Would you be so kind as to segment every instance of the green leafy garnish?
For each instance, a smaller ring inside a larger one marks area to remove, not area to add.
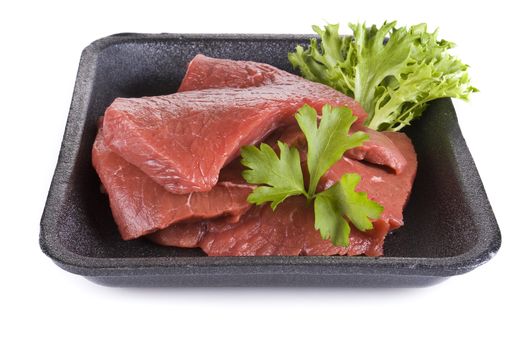
[[[322,238],[326,239],[330,238],[335,245],[347,246],[350,231],[350,227],[343,218],[345,216],[352,222],[355,227],[362,231],[370,230],[373,226],[370,219],[378,219],[383,210],[382,206],[368,198],[366,193],[360,192],[356,192],[355,188],[361,179],[360,175],[351,173],[343,175],[341,179],[331,187],[317,195],[314,202],[315,216],[315,228],[320,230]]]
[[[257,186],[248,198],[249,203],[261,204],[265,202],[271,202],[271,206],[274,210],[283,200],[290,196],[302,194],[306,194],[304,187],[303,175],[301,169],[299,151],[295,148],[289,148],[287,144],[278,141],[278,146],[280,150],[280,158],[271,147],[266,144],[262,143],[259,149],[254,146],[246,146],[241,149],[242,164],[251,169],[241,172],[247,182],[254,184],[265,184],[269,186]]]
[[[314,199],[315,227],[324,239],[330,239],[334,245],[348,246],[350,227],[347,220],[353,223],[355,227],[363,231],[372,229],[371,219],[377,219],[383,209],[379,204],[367,198],[367,194],[354,191],[361,178],[356,174],[345,174],[339,181],[323,192],[315,193],[320,179],[343,155],[347,150],[361,145],[368,137],[364,132],[358,132],[348,135],[351,124],[356,120],[351,110],[345,107],[332,108],[329,104],[323,107],[321,120],[318,126],[318,118],[316,110],[305,104],[297,113],[296,118],[301,129],[304,133],[308,145],[307,164],[310,179],[308,189],[306,189],[298,150],[278,141],[279,155],[269,145],[262,143],[259,148],[252,146],[243,147],[241,152],[242,164],[248,168],[241,174],[248,183],[259,185],[246,199],[251,203],[259,205],[267,202],[271,202],[271,207],[274,211],[280,203],[290,196],[301,195],[305,196],[308,202]]]
[[[467,100],[471,92],[479,91],[472,86],[467,72],[468,66],[447,51],[456,45],[448,41],[437,39],[437,31],[429,33],[425,24],[396,28],[396,22],[385,23],[379,28],[374,25],[368,29],[365,24],[348,24],[353,32],[352,36],[339,36],[339,25],[326,25],[323,29],[313,25],[313,30],[321,37],[321,45],[315,38],[311,39],[309,47],[305,49],[301,46],[297,47],[295,52],[289,54],[290,63],[307,79],[328,85],[352,97],[369,113],[364,125],[376,130],[397,131],[410,124],[412,120],[420,116],[429,101],[444,97],[452,97]]]
[[[311,197],[316,191],[316,187],[322,175],[335,163],[340,159],[347,150],[361,145],[368,137],[366,134],[360,131],[348,136],[349,129],[353,122],[357,119],[348,108],[333,108],[329,105],[324,105],[322,111],[322,119],[318,128],[316,110],[306,104],[297,113],[296,118],[301,129],[305,135],[307,142],[307,163],[310,179],[308,194]]]

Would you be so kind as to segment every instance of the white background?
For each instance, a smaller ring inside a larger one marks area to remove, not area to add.
[[[522,202],[521,179],[522,122],[521,103],[522,59],[520,17],[515,1],[394,1],[374,2],[330,1],[300,2],[268,1],[232,3],[225,1],[207,2],[195,0],[181,3],[149,1],[34,2],[20,1],[0,4],[0,97],[1,207],[0,284],[0,349],[104,349],[108,348],[143,349],[184,347],[235,348],[370,348],[385,347],[389,349],[521,348],[521,319],[522,309],[521,266],[522,232],[520,227]],[[335,289],[122,289],[102,287],[60,269],[40,251],[38,244],[39,221],[55,165],[67,116],[81,50],[95,39],[118,32],[263,33],[311,33],[310,25],[316,23],[358,21],[380,23],[387,19],[397,19],[401,24],[428,23],[431,28],[440,27],[441,37],[459,43],[455,53],[470,65],[473,82],[482,91],[473,96],[470,103],[455,102],[462,129],[482,177],[503,234],[503,247],[493,260],[470,273],[450,279],[436,286],[418,289],[374,290]]]

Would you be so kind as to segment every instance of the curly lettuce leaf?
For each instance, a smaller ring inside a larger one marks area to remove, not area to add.
[[[420,116],[429,101],[444,97],[452,97],[467,100],[470,94],[478,90],[471,85],[467,70],[468,66],[447,51],[455,46],[452,42],[437,39],[437,31],[431,33],[427,31],[427,25],[422,23],[414,26],[396,28],[396,22],[386,22],[379,28],[374,25],[369,28],[364,24],[349,24],[353,36],[339,36],[339,25],[326,25],[323,30],[317,26],[313,26],[314,31],[320,36],[321,42],[314,38],[307,49],[298,46],[295,53],[289,53],[289,61],[307,79],[328,85],[354,98],[359,102],[368,113],[368,117],[365,122],[366,126],[376,130],[398,131]]]

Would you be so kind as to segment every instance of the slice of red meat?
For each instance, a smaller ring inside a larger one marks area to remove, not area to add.
[[[202,221],[175,224],[164,229],[145,236],[150,240],[160,245],[184,248],[199,248],[200,242],[205,234],[208,232],[209,225],[209,221],[205,220],[200,220]],[[222,217],[221,219],[217,219],[210,221],[212,222],[225,224],[226,222]],[[242,225],[249,212],[240,219]]]
[[[323,240],[318,231],[314,229],[314,215],[312,207],[307,205],[304,197],[292,197],[284,202],[274,211],[266,205],[259,209],[259,214],[252,210],[246,217],[249,228],[244,230],[243,223],[216,228],[210,225],[208,231],[201,239],[200,246],[204,252],[211,256],[226,256],[231,255],[240,256],[279,255],[355,255],[366,254],[372,256],[381,255],[384,237],[388,232],[388,225],[382,221],[371,231],[363,233],[351,226],[350,247],[336,247],[328,240]]]
[[[105,145],[101,128],[98,133],[92,151],[92,162],[108,195],[113,216],[118,226],[122,238],[126,240],[133,239],[166,227],[180,221],[203,219],[224,215],[228,215],[231,221],[238,220],[243,213],[249,209],[250,205],[246,199],[251,192],[253,187],[245,183],[238,171],[238,165],[234,163],[223,169],[222,174],[224,180],[219,182],[211,191],[204,193],[192,193],[184,195],[177,195],[169,192],[152,180],[139,169],[126,161],[113,152]]]
[[[222,219],[208,220],[193,224],[175,225],[147,237],[160,244],[171,246],[199,247],[209,255],[229,256],[248,255],[358,255],[379,256],[383,254],[383,245],[385,237],[391,229],[395,229],[403,224],[402,211],[408,199],[417,167],[416,155],[409,138],[404,133],[386,133],[388,137],[398,148],[406,158],[407,164],[402,173],[398,175],[389,172],[382,168],[346,158],[339,161],[322,179],[321,187],[325,188],[331,185],[347,172],[356,172],[363,177],[356,190],[367,192],[369,197],[381,203],[385,208],[381,217],[373,223],[374,227],[371,231],[362,232],[351,226],[350,247],[339,247],[332,245],[329,240],[323,240],[318,232],[314,228],[314,213],[303,197],[292,197],[283,202],[275,211],[266,206],[252,208],[236,223],[231,223]]]
[[[199,247],[210,256],[251,256],[274,255],[286,256],[309,255],[360,255],[377,256],[382,255],[382,248],[384,239],[389,230],[388,222],[380,219],[374,223],[374,230],[362,232],[351,226],[350,243],[349,247],[336,247],[328,240],[323,240],[318,232],[314,228],[314,214],[311,206],[307,206],[306,201],[303,197],[291,197],[285,201],[274,211],[267,205],[252,208],[236,223],[230,223],[223,219],[209,220],[196,223],[177,224],[147,236],[152,241],[162,245],[191,248]]]
[[[177,92],[208,89],[213,88],[242,88],[253,87],[270,84],[280,81],[286,82],[299,81],[298,76],[276,69],[272,66],[261,63],[249,61],[240,61],[225,59],[218,59],[199,54],[193,58],[189,64],[184,78]]]
[[[365,132],[370,137],[360,146],[349,150],[344,154],[352,159],[363,160],[371,163],[385,166],[393,170],[396,174],[400,174],[407,166],[407,161],[403,154],[395,144],[391,141],[386,132],[379,132],[360,125],[355,125],[350,132],[353,133],[359,131]]]
[[[179,88],[178,92],[208,89],[213,88],[240,88],[257,87],[265,85],[300,85],[304,84],[312,86],[323,85],[310,82],[298,76],[276,68],[267,64],[257,62],[212,58],[198,53],[189,64],[186,74]],[[352,99],[344,99],[344,105],[350,108],[356,116],[360,117],[359,120],[362,123],[367,114],[358,102]]]
[[[320,111],[324,104],[350,106],[361,121],[366,115],[353,99],[325,85],[314,83],[267,65],[250,62],[210,59],[198,55],[190,65],[183,87],[213,86],[209,89],[180,92],[172,95],[140,98],[118,98],[107,108],[104,119],[104,140],[110,149],[140,169],[156,182],[172,193],[207,192],[217,183],[220,169],[237,156],[242,146],[258,142],[278,127],[292,122],[297,109],[307,104]],[[198,75],[205,67],[217,70],[220,74],[210,74],[210,78],[206,80]],[[247,87],[218,87],[221,73],[225,84],[236,86],[241,79],[245,79]],[[229,80],[226,72],[238,70],[238,74]],[[253,69],[260,78],[252,78]],[[248,66],[243,71],[237,67]]]
[[[306,229],[309,228],[308,211],[305,207],[305,201],[298,197],[292,197],[282,203],[275,212],[268,206],[257,206],[252,208],[235,224],[222,219],[203,221],[198,223],[174,225],[168,228],[152,234],[146,237],[157,243],[170,246],[199,247],[210,256],[284,255],[299,255],[303,250]]]

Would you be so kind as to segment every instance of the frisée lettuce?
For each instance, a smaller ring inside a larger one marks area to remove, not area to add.
[[[353,36],[339,36],[339,25],[329,24],[322,29],[313,25],[313,30],[319,35],[321,43],[315,38],[311,39],[308,47],[297,46],[296,51],[288,54],[291,65],[299,70],[304,78],[328,85],[352,97],[361,104],[368,114],[365,125],[375,130],[384,131],[397,131],[408,125],[422,114],[429,101],[444,97],[452,97],[467,100],[472,92],[479,91],[471,85],[467,70],[468,66],[448,52],[455,44],[445,40],[437,40],[438,31],[430,33],[424,23],[412,26],[396,28],[396,22],[385,22],[380,28],[374,25],[369,28],[364,24],[349,24]]]

